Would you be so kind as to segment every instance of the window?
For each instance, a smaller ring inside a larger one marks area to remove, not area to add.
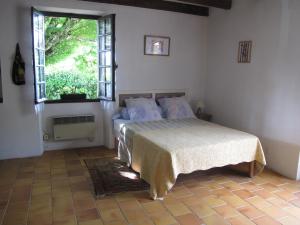
[[[33,51],[33,60],[35,80],[35,99],[36,103],[43,102],[67,102],[60,99],[62,94],[84,94],[86,99],[78,101],[84,101],[115,100],[115,71],[116,67],[115,60],[115,15],[110,15],[98,18],[94,16],[67,14],[58,13],[42,12],[32,9]],[[70,102],[74,102],[73,98]]]

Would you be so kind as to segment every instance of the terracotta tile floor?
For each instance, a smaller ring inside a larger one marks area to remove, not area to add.
[[[266,225],[277,224],[300,224],[300,182],[287,179],[267,170],[258,176],[252,179],[237,174],[233,172],[215,171],[192,177],[176,185],[163,201],[153,201],[149,199],[147,192],[124,193],[96,200],[93,195],[90,177],[82,159],[88,158],[115,157],[114,152],[106,149],[82,149],[80,150],[71,150],[46,152],[40,157],[0,161],[0,224],[7,225],[123,225],[171,225],[175,224],[192,225],[201,224],[214,225],[229,224],[235,225],[248,224]]]

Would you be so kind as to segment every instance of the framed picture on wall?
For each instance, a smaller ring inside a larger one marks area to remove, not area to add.
[[[241,41],[239,42],[238,55],[238,63],[250,63],[251,61],[252,42],[253,41]]]
[[[147,55],[165,56],[169,56],[170,54],[170,37],[157,36],[149,35],[145,35],[144,42],[144,54]]]

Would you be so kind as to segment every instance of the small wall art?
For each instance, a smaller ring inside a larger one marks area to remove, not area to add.
[[[239,42],[238,55],[238,63],[250,63],[251,61],[252,42],[253,41],[241,41]]]
[[[165,56],[169,56],[170,54],[170,37],[157,36],[149,35],[145,35],[144,42],[144,54],[147,55]]]

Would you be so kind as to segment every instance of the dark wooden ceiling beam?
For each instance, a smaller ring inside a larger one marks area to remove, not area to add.
[[[202,6],[198,6],[189,4],[185,4],[176,2],[172,2],[159,0],[81,0],[84,1],[95,2],[113,4],[138,7],[144,8],[155,9],[160,10],[177,12],[196,15],[203,16],[208,16],[209,14],[209,8]]]
[[[232,0],[178,0],[181,2],[191,3],[194,4],[207,6],[212,7],[226,9],[231,9],[232,5]]]

